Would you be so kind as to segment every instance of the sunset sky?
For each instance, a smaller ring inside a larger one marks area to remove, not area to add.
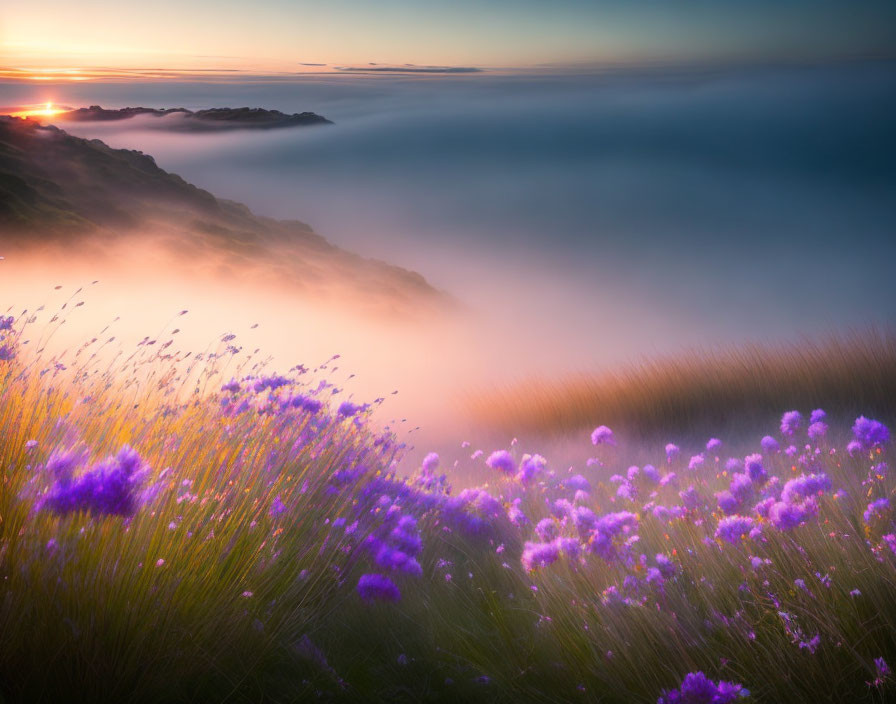
[[[873,0],[857,3],[795,0],[628,2],[589,0],[453,0],[383,0],[375,3],[364,0],[261,0],[249,4],[240,0],[161,0],[145,2],[45,0],[38,3],[5,3],[0,12],[0,68],[9,71],[48,68],[152,68],[186,70],[237,70],[259,72],[330,71],[337,67],[408,64],[497,68],[669,61],[809,60],[892,55],[896,40],[896,3]]]

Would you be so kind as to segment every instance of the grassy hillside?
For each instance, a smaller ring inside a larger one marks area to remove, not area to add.
[[[112,257],[114,252],[127,251],[133,243],[150,245],[195,275],[198,270],[225,271],[232,280],[254,275],[256,281],[281,283],[309,296],[348,298],[367,307],[404,313],[452,307],[449,297],[431,286],[420,274],[376,260],[363,258],[333,245],[299,221],[280,221],[257,215],[241,204],[221,199],[158,167],[152,157],[141,152],[110,148],[101,141],[76,138],[54,127],[43,127],[38,122],[0,116],[0,238],[7,256],[13,248],[23,252],[52,250],[66,258],[78,255]]]

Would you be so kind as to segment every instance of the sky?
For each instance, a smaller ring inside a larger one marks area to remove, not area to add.
[[[896,4],[889,0],[834,2],[827,0],[650,0],[639,2],[604,0],[405,0],[255,0],[156,0],[147,3],[116,0],[44,0],[38,3],[4,3],[0,11],[0,69],[40,77],[38,69],[104,68],[266,72],[318,71],[403,65],[469,67],[496,69],[668,62],[807,60],[893,55],[896,44]]]

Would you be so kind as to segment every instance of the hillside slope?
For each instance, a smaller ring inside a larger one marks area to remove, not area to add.
[[[158,167],[152,157],[137,151],[110,148],[101,141],[76,138],[55,127],[16,118],[0,117],[0,240],[6,249],[55,248],[69,252],[76,241],[80,250],[109,254],[120,242],[129,247],[150,241],[182,262],[242,277],[252,272],[268,281],[290,284],[314,296],[360,299],[368,306],[394,310],[447,305],[448,297],[435,289],[419,274],[375,260],[366,259],[334,246],[301,221],[280,221],[253,214],[245,205],[221,199]]]

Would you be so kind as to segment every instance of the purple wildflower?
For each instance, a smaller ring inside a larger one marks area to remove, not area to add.
[[[517,527],[521,527],[529,522],[528,518],[525,514],[519,507],[520,499],[515,499],[512,505],[507,509],[507,516],[511,523]]]
[[[672,463],[680,454],[680,448],[673,443],[668,443],[665,447],[667,462]]]
[[[807,641],[799,641],[799,648],[808,650],[810,654],[814,654],[820,645],[821,641],[821,637],[818,633],[814,637]]]
[[[623,482],[617,489],[616,496],[621,499],[632,501],[636,500],[637,496],[637,489],[631,484],[627,482]]]
[[[551,564],[557,561],[560,556],[560,546],[558,541],[554,541],[542,543],[535,543],[526,541],[521,558],[522,563],[527,572],[539,567],[543,567]]]
[[[761,439],[760,444],[763,450],[767,454],[777,454],[780,450],[780,446],[777,440],[768,434]]]
[[[890,533],[882,536],[881,547],[885,544],[887,545],[892,553],[896,554],[896,534]]]
[[[808,437],[813,440],[817,440],[824,437],[826,434],[828,429],[828,425],[822,421],[817,421],[810,424],[808,430]]]
[[[238,393],[241,389],[240,383],[234,379],[232,379],[227,383],[221,386],[221,391],[223,392]]]
[[[802,427],[803,421],[801,414],[797,411],[790,411],[783,414],[780,425],[780,429],[782,434],[789,437],[795,435],[798,430]]]
[[[734,515],[720,520],[715,535],[716,538],[720,538],[732,544],[738,544],[745,536],[749,535],[754,523],[752,518]]]
[[[812,411],[809,420],[810,424],[825,421],[827,417],[826,412],[822,409],[819,408]]]
[[[719,508],[724,514],[733,514],[740,510],[741,506],[741,501],[728,490],[724,490],[715,494]]]
[[[744,469],[744,465],[743,461],[738,458],[730,458],[725,462],[725,467],[726,471],[733,474],[734,473],[742,471]]]
[[[891,504],[887,498],[880,498],[868,504],[866,509],[863,515],[865,523],[871,523],[873,519],[882,518],[889,509]]]
[[[48,493],[40,500],[39,508],[61,514],[82,511],[98,514],[132,516],[138,508],[138,492],[149,470],[135,450],[125,445],[117,454],[99,463],[76,478],[73,470],[84,462],[85,456],[83,452],[54,453],[47,464],[47,469],[54,474],[55,481]]]
[[[421,467],[424,473],[429,474],[433,473],[438,467],[440,459],[438,454],[434,452],[429,452],[423,460]]]
[[[271,504],[269,511],[270,516],[275,517],[284,513],[287,509],[285,505],[282,501],[279,494],[274,498]]]
[[[677,486],[677,482],[678,478],[676,472],[670,472],[663,476],[660,482],[660,486]]]
[[[657,567],[663,578],[668,579],[675,575],[676,570],[675,563],[666,555],[662,553],[658,553],[655,557]]]
[[[760,454],[756,453],[747,456],[744,461],[744,466],[747,474],[752,481],[761,484],[766,480],[767,473],[763,466],[762,457]]]
[[[356,404],[350,401],[343,401],[337,409],[337,414],[345,418],[354,416],[365,409],[367,407],[360,404]]]
[[[862,448],[867,450],[873,447],[885,444],[889,441],[890,436],[888,428],[878,421],[866,418],[865,416],[861,416],[855,420],[852,430],[857,442],[859,442]]]
[[[401,597],[400,591],[393,581],[387,576],[375,573],[369,573],[361,576],[358,583],[357,588],[358,593],[362,599],[368,602],[372,602],[377,600],[397,602]]]
[[[591,440],[594,445],[599,445],[603,444],[612,446],[616,446],[616,440],[613,432],[609,427],[602,425],[594,429],[591,435]]]
[[[317,414],[321,409],[323,405],[323,401],[306,396],[298,396],[299,402],[298,406],[311,415]]]
[[[532,455],[525,454],[523,457],[516,477],[523,485],[531,483],[541,471],[545,468],[546,464],[545,458],[538,454]]]
[[[802,475],[787,482],[782,490],[781,497],[782,501],[789,502],[797,502],[802,499],[822,492],[830,489],[832,485],[830,478],[825,473],[818,473],[816,474]]]
[[[712,438],[707,441],[705,448],[706,447],[707,452],[713,453],[717,453],[721,449],[722,445],[722,441],[717,438]]]
[[[691,484],[686,490],[679,492],[679,496],[686,509],[695,509],[699,507],[701,503],[701,498],[696,488]]]
[[[505,450],[496,450],[487,458],[486,463],[490,468],[498,470],[506,474],[512,474],[515,469],[515,463],[511,454]]]
[[[767,497],[754,505],[753,510],[756,514],[764,518],[768,518],[770,509],[776,502],[775,497]]]
[[[891,669],[882,656],[874,659],[876,675],[875,679],[870,685],[879,687],[885,680],[889,678],[892,673]]]
[[[13,316],[5,316],[0,315],[0,331],[11,330],[13,324],[15,320]]]
[[[583,506],[579,506],[574,509],[572,516],[573,524],[583,537],[595,529],[597,521],[597,517],[591,509]]]
[[[657,704],[728,704],[739,698],[748,697],[750,693],[742,685],[723,681],[716,683],[709,679],[701,672],[694,672],[686,675],[679,689],[668,691],[664,690],[662,695],[658,700]]]
[[[260,393],[266,390],[275,390],[280,387],[285,386],[291,383],[289,379],[280,375],[274,375],[267,377],[261,377],[256,380],[253,385],[253,389],[255,393]]]
[[[644,477],[653,482],[658,483],[660,480],[660,476],[658,471],[652,464],[647,464],[642,468],[641,473]]]
[[[542,541],[550,541],[559,536],[559,530],[557,522],[551,518],[544,518],[538,522],[535,528],[535,532]]]
[[[732,476],[729,488],[730,493],[737,498],[739,502],[743,502],[749,497],[753,489],[752,479],[747,474],[737,473]]]
[[[783,501],[774,503],[768,510],[768,515],[769,519],[774,526],[780,530],[790,530],[800,525],[816,515],[818,508],[816,503],[811,498],[801,503],[792,503]]]
[[[615,536],[628,531],[636,527],[638,520],[637,515],[627,511],[621,511],[604,515],[597,521],[597,530],[608,535]]]
[[[591,485],[585,477],[579,474],[578,474],[564,480],[563,484],[567,489],[579,491],[591,492]]]
[[[389,570],[401,572],[415,576],[422,576],[422,568],[416,559],[401,549],[394,548],[378,541],[374,538],[371,542],[372,546],[377,546],[373,559],[375,564],[380,567]]]

